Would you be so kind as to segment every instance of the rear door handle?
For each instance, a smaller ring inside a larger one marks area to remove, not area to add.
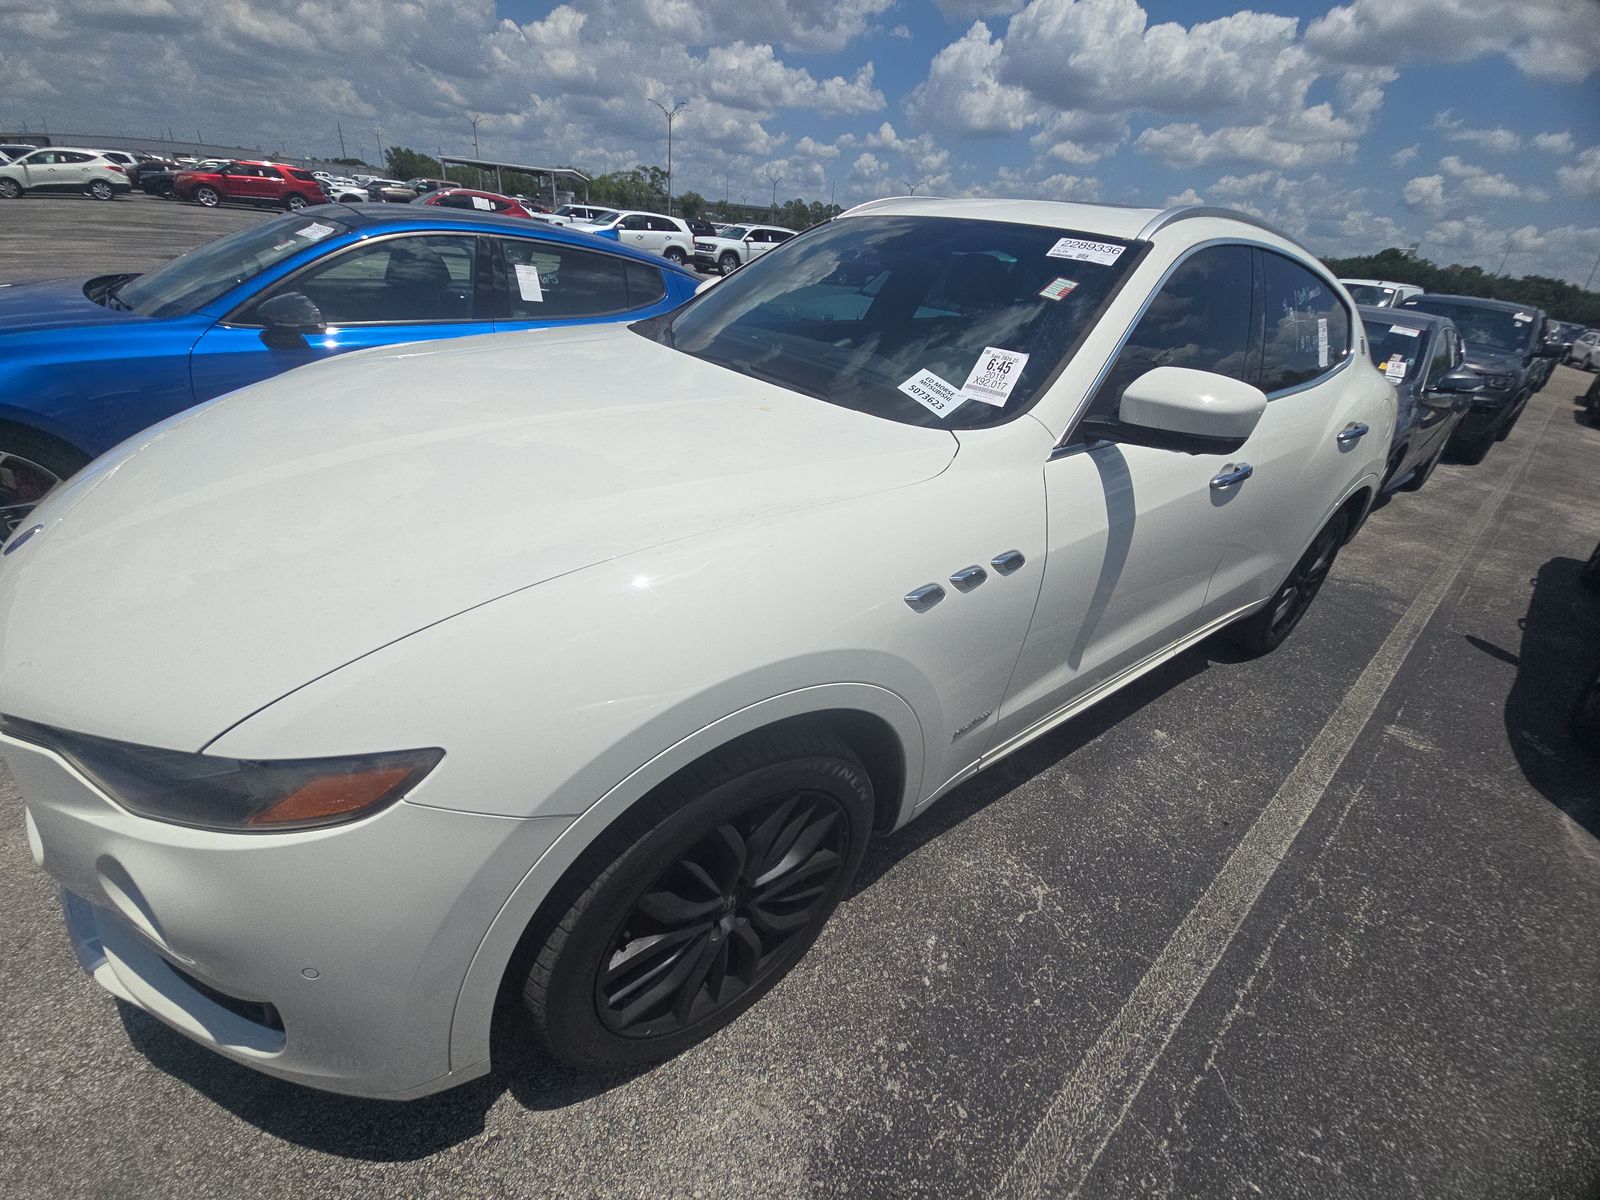
[[[1210,487],[1215,490],[1222,490],[1242,482],[1253,475],[1253,466],[1242,462],[1237,464],[1229,464],[1218,474],[1210,479]]]
[[[1369,427],[1364,423],[1352,422],[1336,435],[1336,441],[1341,445],[1348,445],[1356,443],[1369,432]]]

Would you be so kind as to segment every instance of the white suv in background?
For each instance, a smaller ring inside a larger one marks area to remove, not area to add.
[[[678,265],[686,265],[695,252],[693,235],[685,222],[678,218],[650,212],[624,210],[611,212],[609,219],[578,225],[579,229],[663,256]]]
[[[552,214],[541,214],[541,219],[549,223],[564,226],[586,223],[605,216],[614,210],[601,206],[595,206],[566,204],[558,207]]]
[[[717,237],[696,239],[694,243],[694,265],[699,269],[708,271],[713,270],[725,275],[794,236],[794,231],[779,227],[752,225],[733,225]]]
[[[0,199],[17,199],[27,192],[83,192],[98,200],[112,200],[120,193],[132,190],[130,180],[123,167],[110,161],[98,150],[56,146],[35,150],[0,167]]]
[[[1588,329],[1575,338],[1568,350],[1566,360],[1568,364],[1591,370],[1600,368],[1600,330]]]

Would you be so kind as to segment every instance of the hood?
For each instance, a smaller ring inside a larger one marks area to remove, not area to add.
[[[683,355],[618,326],[490,336],[360,353],[302,368],[174,417],[101,459],[35,510],[40,531],[0,560],[0,712],[114,738],[193,750],[242,717],[316,677],[423,627],[519,589],[666,541],[914,483],[943,471],[958,447],[947,431],[897,424],[802,396]]]
[[[1483,374],[1515,374],[1522,370],[1524,364],[1521,356],[1482,348],[1475,348],[1468,342],[1464,347],[1464,361],[1467,366]]]
[[[33,332],[90,325],[141,323],[150,319],[134,313],[101,305],[89,299],[85,293],[86,286],[108,280],[115,281],[125,276],[100,276],[92,280],[74,279],[4,285],[0,285],[0,335],[15,332]]]

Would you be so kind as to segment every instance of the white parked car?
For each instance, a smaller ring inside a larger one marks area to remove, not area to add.
[[[1290,635],[1377,493],[1395,420],[1395,392],[1370,361],[1350,299],[1307,250],[1250,218],[1212,209],[919,199],[872,202],[804,235],[652,322],[494,335],[338,356],[183,413],[125,443],[48,496],[0,558],[0,746],[21,788],[32,855],[59,882],[77,956],[105,989],[233,1060],[313,1087],[400,1099],[445,1089],[489,1069],[491,1015],[503,982],[525,997],[527,1032],[567,1063],[603,1070],[649,1062],[698,1041],[751,1005],[798,961],[850,886],[869,838],[897,829],[970,777],[1214,632],[1263,653]]]
[[[1339,281],[1358,304],[1380,307],[1398,307],[1411,297],[1423,294],[1425,290],[1421,286],[1391,281],[1370,279],[1340,279]]]
[[[755,225],[731,226],[712,238],[697,238],[694,242],[694,266],[703,271],[715,271],[725,275],[795,236],[795,232],[781,227]]]
[[[694,256],[694,237],[686,222],[679,218],[654,213],[631,210],[619,210],[603,214],[590,221],[573,224],[575,228],[662,256],[679,265],[685,265]]]
[[[330,177],[321,181],[324,191],[332,201],[343,203],[369,203],[370,197],[367,188],[353,178]]]
[[[1566,358],[1567,363],[1581,368],[1593,370],[1600,367],[1600,330],[1589,329],[1576,337],[1569,348]]]
[[[27,153],[0,167],[0,199],[16,199],[27,193],[80,192],[99,200],[111,200],[132,189],[125,168],[107,159],[100,151],[71,147],[52,146]]]
[[[600,206],[566,204],[557,207],[552,213],[540,215],[540,219],[552,224],[561,225],[583,224],[591,222],[598,218],[614,216],[615,210]]]

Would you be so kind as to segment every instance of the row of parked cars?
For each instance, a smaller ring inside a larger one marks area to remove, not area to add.
[[[852,884],[870,839],[903,826],[959,784],[1210,635],[1263,655],[1290,636],[1385,488],[1422,485],[1449,441],[1509,430],[1549,348],[1537,312],[1456,297],[1409,296],[1399,308],[1360,306],[1311,253],[1256,218],[1209,209],[901,198],[862,205],[711,281],[589,221],[552,224],[445,206],[328,204],[262,221],[149,272],[0,290],[0,476],[14,528],[0,553],[0,747],[22,789],[33,856],[58,881],[77,957],[103,987],[227,1058],[312,1087],[406,1100],[486,1073],[497,999],[520,997],[526,1037],[587,1071],[629,1070],[681,1051],[736,1018],[796,965]]]

